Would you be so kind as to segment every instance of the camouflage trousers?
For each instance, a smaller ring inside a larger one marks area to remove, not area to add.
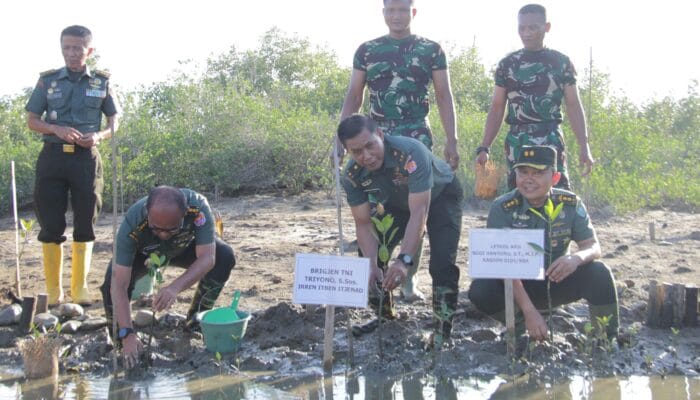
[[[567,157],[564,138],[558,123],[545,123],[541,124],[512,125],[506,138],[504,145],[509,173],[508,184],[509,190],[515,189],[515,173],[513,166],[520,153],[522,146],[529,145],[548,145],[554,147],[557,151],[557,171],[561,173],[561,178],[556,187],[567,190],[571,190],[567,164]]]
[[[391,136],[400,136],[409,137],[418,140],[425,145],[428,149],[432,151],[433,143],[433,139],[432,132],[427,119],[409,120],[401,119],[403,120],[396,120],[376,121],[378,127],[382,130],[384,134]]]

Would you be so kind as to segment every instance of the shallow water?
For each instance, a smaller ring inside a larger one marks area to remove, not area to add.
[[[431,376],[415,375],[394,379],[383,376],[361,376],[350,379],[342,375],[330,378],[274,379],[270,376],[258,375],[256,383],[251,381],[257,377],[250,375],[217,375],[203,378],[195,375],[173,375],[166,371],[161,371],[157,378],[138,381],[115,379],[111,376],[75,375],[62,376],[57,380],[24,381],[21,377],[21,371],[0,372],[0,399],[41,399],[45,398],[134,400],[139,399],[371,399],[408,399],[412,400],[443,399],[496,399],[617,400],[637,400],[656,399],[695,400],[700,399],[700,378],[672,376],[666,378],[641,376],[589,379],[579,376],[558,384],[545,384],[522,377],[511,382],[499,377],[488,379],[475,378],[437,379]]]

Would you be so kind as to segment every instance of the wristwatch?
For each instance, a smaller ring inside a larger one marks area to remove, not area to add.
[[[402,253],[397,256],[397,260],[401,261],[404,265],[408,267],[413,266],[414,262],[413,263],[413,259],[410,255]]]
[[[128,336],[135,333],[134,329],[129,327],[123,327],[125,328],[120,328],[118,331],[118,335],[117,335],[119,340],[125,339]]]
[[[482,151],[487,153],[488,154],[490,150],[491,149],[487,146],[480,146],[476,148],[476,154],[479,155]]]

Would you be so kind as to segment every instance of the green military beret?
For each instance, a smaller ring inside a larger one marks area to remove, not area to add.
[[[527,166],[541,170],[543,170],[549,167],[554,167],[556,164],[557,152],[553,147],[547,146],[541,146],[522,146],[520,153],[513,167],[515,168],[521,166]]]

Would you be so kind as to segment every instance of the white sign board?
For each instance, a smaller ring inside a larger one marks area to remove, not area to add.
[[[520,279],[544,280],[544,254],[534,249],[529,243],[533,243],[544,249],[544,230],[522,229],[471,229],[469,236],[469,261],[471,278]]]
[[[296,254],[295,276],[293,294],[293,302],[297,304],[309,304],[328,305],[363,308],[367,308],[368,298],[369,258],[313,254]]]

